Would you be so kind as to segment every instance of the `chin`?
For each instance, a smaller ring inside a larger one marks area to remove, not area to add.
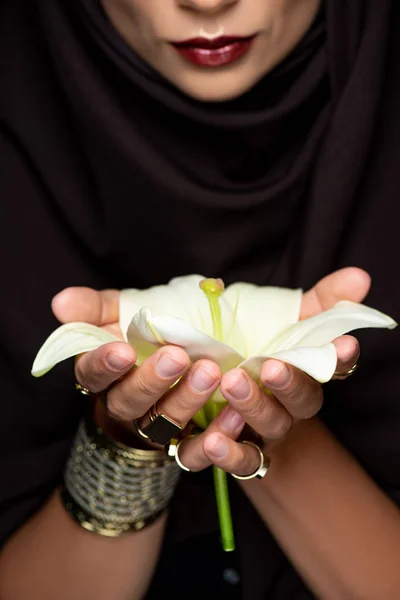
[[[262,76],[258,77],[252,76],[241,77],[233,71],[229,73],[216,72],[199,76],[198,74],[179,81],[175,79],[172,83],[187,95],[196,100],[207,103],[225,102],[236,99],[246,93],[256,85]]]

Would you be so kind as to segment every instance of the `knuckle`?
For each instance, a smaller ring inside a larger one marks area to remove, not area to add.
[[[268,410],[267,403],[264,399],[258,398],[250,401],[246,408],[247,418],[257,421],[258,420],[262,420],[266,418]]]
[[[106,373],[106,369],[104,363],[98,359],[94,360],[93,360],[90,371],[90,377],[93,382],[101,382],[101,380],[105,378]]]
[[[323,393],[320,384],[308,377],[309,380],[306,386],[301,384],[293,387],[290,392],[284,403],[290,414],[297,419],[308,419],[313,417],[321,409],[323,402]]]
[[[202,406],[205,402],[189,392],[190,391],[181,390],[177,390],[176,393],[172,392],[168,395],[168,399],[174,406],[177,412],[193,414],[198,407]]]
[[[138,372],[136,377],[134,381],[135,393],[141,396],[151,399],[159,396],[162,392],[156,381],[149,379],[142,375]]]
[[[89,388],[93,388],[92,391],[99,391],[103,379],[104,381],[105,370],[104,366],[98,356],[92,353],[87,354],[76,361],[75,372],[77,379],[82,385],[86,384]]]
[[[323,405],[323,397],[322,393],[317,397],[316,397],[312,403],[307,403],[304,407],[302,411],[301,418],[305,420],[313,418],[321,409]]]
[[[190,409],[188,401],[187,403],[186,395],[182,394],[176,394],[172,398],[176,408],[179,411],[186,412]]]
[[[192,440],[188,439],[182,444],[180,448],[179,457],[182,463],[193,472],[198,472],[203,470],[209,466],[210,462],[205,455],[203,450],[201,440],[193,439]]]
[[[287,417],[283,416],[279,418],[273,419],[269,425],[268,432],[268,437],[272,439],[277,440],[285,438],[291,429],[292,425],[292,420],[289,415]]]
[[[296,403],[296,404],[301,402],[304,398],[306,394],[303,383],[294,382],[293,384],[287,392],[287,397],[291,402]]]
[[[129,406],[123,400],[119,395],[109,393],[107,397],[107,409],[110,416],[117,420],[126,421],[132,420],[132,415]]]

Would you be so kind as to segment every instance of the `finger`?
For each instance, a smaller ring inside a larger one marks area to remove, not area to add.
[[[220,433],[213,433],[208,435],[204,442],[204,451],[209,460],[218,467],[229,473],[242,476],[247,476],[255,473],[260,466],[260,456],[257,450],[251,445],[239,443]]]
[[[54,297],[52,301],[52,309],[55,316],[60,322],[64,324],[69,322],[80,321],[90,323],[98,326],[102,326],[113,323],[118,322],[119,318],[119,292],[116,290],[109,290],[97,291],[90,288],[82,287],[71,287],[65,289]]]
[[[360,347],[357,339],[352,336],[348,336],[346,335],[336,339],[334,342],[337,354],[337,359],[336,374],[338,374],[340,379],[358,363],[360,356]],[[337,378],[334,374],[333,379]]]
[[[190,359],[184,350],[175,346],[165,346],[158,351],[129,373],[119,382],[110,389],[107,395],[107,408],[112,417],[118,420],[129,422],[144,415],[156,401],[169,391],[170,387],[187,371],[190,365]]]
[[[349,300],[355,302],[362,302],[368,293],[371,283],[371,279],[367,272],[355,267],[349,267],[335,272],[322,279],[311,289],[304,294],[301,308],[300,319],[305,319],[318,314],[333,307],[338,301],[345,300]]]
[[[107,389],[112,384],[132,369],[136,361],[136,353],[130,345],[122,342],[112,342],[80,356],[75,363],[75,373],[77,381],[92,392],[97,393]]]
[[[159,412],[167,416],[177,423],[186,425],[189,421],[203,406],[218,386],[221,378],[221,372],[219,366],[215,363],[209,360],[198,360],[189,371],[181,380],[178,385],[174,386],[158,403],[157,407]]]
[[[245,422],[237,412],[231,407],[227,405],[213,421],[205,431],[195,437],[185,439],[181,444],[179,448],[179,457],[181,462],[193,472],[197,472],[209,467],[212,463],[212,459],[205,453],[204,446],[206,440],[209,436],[217,433],[227,437],[233,440],[237,439],[245,426]]]
[[[292,422],[292,418],[284,407],[273,397],[268,395],[262,391],[257,383],[246,374],[242,369],[238,368],[230,371],[222,377],[220,389],[222,394],[229,403],[241,416],[246,423],[265,439],[274,440],[283,438],[291,428]]]
[[[291,416],[293,420],[309,419],[316,415],[322,407],[323,401],[322,387],[318,382],[294,367],[274,359],[270,359],[265,362],[260,373],[260,379],[267,388],[272,391],[276,399],[286,410]]]

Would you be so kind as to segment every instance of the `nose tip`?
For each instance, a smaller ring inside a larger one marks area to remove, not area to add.
[[[199,12],[210,14],[216,14],[236,4],[240,0],[180,0],[181,6],[185,7],[190,8]]]

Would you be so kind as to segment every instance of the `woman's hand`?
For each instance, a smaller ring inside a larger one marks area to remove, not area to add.
[[[78,358],[75,367],[77,381],[93,393],[99,393],[108,390],[106,394],[101,394],[107,407],[107,412],[98,403],[96,414],[97,421],[107,433],[129,443],[126,433],[134,433],[133,420],[144,416],[159,399],[158,408],[181,426],[185,426],[207,401],[221,382],[221,371],[214,362],[207,360],[199,360],[190,369],[190,358],[184,350],[175,346],[166,346],[160,349],[138,367],[134,367],[136,360],[135,350],[128,344],[122,341],[107,344]],[[52,308],[55,315],[61,323],[76,321],[83,321],[103,327],[122,337],[118,324],[119,314],[119,292],[115,290],[107,290],[98,292],[88,288],[67,288],[53,299]]]
[[[234,369],[223,376],[221,382],[221,391],[229,405],[210,426],[206,431],[196,438],[184,442],[180,449],[180,460],[189,468],[194,471],[203,469],[212,463],[228,472],[245,475],[255,472],[260,463],[260,458],[256,450],[251,446],[238,443],[235,440],[245,424],[249,425],[264,441],[268,450],[285,438],[295,422],[314,417],[323,405],[323,392],[320,384],[298,369],[275,360],[266,360],[261,371],[261,381],[272,394],[266,394],[242,369]],[[338,271],[323,279],[304,295],[300,318],[305,319],[330,308],[339,301],[345,299],[361,303],[369,291],[370,279],[366,272],[353,268]],[[353,336],[343,336],[334,341],[337,352],[337,374],[344,375],[358,362],[360,351],[358,341]]]

